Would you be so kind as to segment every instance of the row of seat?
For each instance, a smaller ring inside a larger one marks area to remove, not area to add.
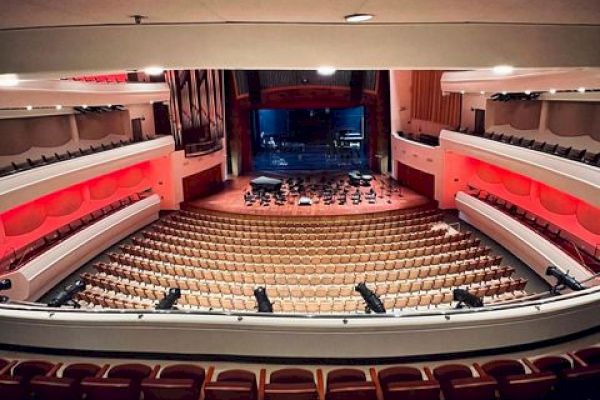
[[[572,147],[562,146],[558,144],[538,141],[517,135],[492,132],[484,132],[482,137],[492,140],[525,148],[546,153],[552,155],[587,164],[593,166],[600,167],[600,152],[596,153],[585,149],[579,149]]]
[[[85,215],[55,230],[22,248],[6,254],[0,261],[0,272],[14,270],[40,254],[84,228],[113,213],[118,211],[147,196],[149,193],[143,192],[134,194],[116,201],[106,206],[91,213]]]
[[[274,247],[286,246],[291,247],[318,247],[341,246],[353,246],[375,244],[384,244],[442,236],[446,234],[447,230],[439,226],[434,226],[424,230],[405,233],[383,235],[371,235],[360,237],[341,237],[334,239],[317,239],[317,235],[306,235],[286,237],[275,236],[269,239],[257,238],[233,237],[205,234],[172,227],[165,224],[154,224],[151,230],[144,231],[144,235],[150,238],[167,237],[175,244],[186,245],[191,247],[200,246],[208,246],[212,250],[219,250],[217,246],[226,244],[247,246]]]
[[[96,146],[91,145],[85,149],[80,147],[74,150],[68,150],[62,154],[54,153],[50,155],[42,155],[41,158],[33,160],[28,157],[25,162],[12,162],[8,165],[0,167],[0,177],[12,175],[17,173],[63,161],[101,152],[132,144],[139,142],[129,138],[116,142],[112,141],[108,144],[102,143]],[[150,140],[156,137],[145,136],[144,140]]]
[[[298,233],[345,233],[349,231],[371,231],[404,227],[436,222],[443,220],[443,214],[438,212],[432,215],[412,218],[400,221],[378,222],[372,223],[368,221],[357,225],[331,224],[304,224],[297,226],[289,226],[285,224],[278,224],[266,226],[252,225],[240,225],[230,224],[226,222],[216,222],[199,220],[185,216],[179,213],[172,214],[166,218],[176,222],[182,223],[197,227],[218,229],[224,231],[241,231],[263,233],[289,233],[291,228]]]
[[[485,257],[452,263],[388,270],[378,270],[364,271],[364,266],[358,271],[346,271],[342,268],[337,269],[317,268],[312,268],[310,274],[305,270],[296,272],[296,267],[290,265],[285,269],[283,265],[273,266],[273,270],[258,273],[252,272],[235,272],[176,266],[159,262],[144,263],[141,259],[138,266],[132,266],[126,262],[113,261],[109,264],[103,263],[95,263],[95,268],[100,272],[117,276],[131,280],[150,284],[159,282],[163,283],[173,279],[179,280],[191,288],[208,288],[209,284],[229,283],[243,285],[295,285],[315,287],[333,285],[346,285],[360,282],[373,283],[391,283],[410,284],[410,280],[423,279],[443,279],[449,275],[454,275],[468,272],[483,275],[496,274],[502,272],[507,278],[513,274],[514,268],[507,266],[498,267],[502,259],[496,256],[492,257]]]
[[[287,229],[278,233],[257,231],[227,230],[206,227],[174,221],[168,218],[161,220],[161,224],[153,225],[158,227],[164,226],[177,229],[183,232],[189,232],[206,235],[223,237],[233,241],[236,238],[272,240],[270,239],[291,240],[316,240],[355,239],[371,237],[377,237],[381,238],[391,235],[407,234],[428,231],[434,228],[434,223],[428,222],[395,228],[378,229],[370,231],[357,230],[359,231],[350,230],[335,232],[316,232],[311,230],[310,232]]]
[[[272,226],[276,227],[281,226],[291,227],[326,226],[351,226],[391,222],[411,220],[417,218],[439,214],[439,211],[434,208],[426,208],[418,209],[398,210],[369,214],[347,215],[320,217],[318,216],[288,218],[276,216],[234,215],[215,211],[207,211],[200,212],[188,210],[181,210],[179,215],[198,221],[215,222],[238,226]]]
[[[467,240],[471,236],[469,232],[463,232],[413,240],[399,241],[392,243],[357,245],[343,245],[335,246],[328,243],[307,247],[293,246],[250,246],[231,244],[216,244],[208,242],[190,242],[177,237],[170,237],[162,234],[147,231],[143,232],[144,238],[132,237],[132,243],[141,246],[164,251],[169,251],[190,256],[202,257],[202,249],[211,252],[221,252],[247,254],[251,253],[267,255],[313,256],[320,255],[341,255],[351,253],[363,254],[368,253],[388,252],[428,247]]]
[[[152,259],[190,266],[201,266],[201,261],[212,260],[245,263],[286,264],[338,264],[395,260],[432,255],[438,255],[470,249],[479,247],[480,241],[477,237],[476,239],[468,239],[436,245],[392,251],[382,251],[366,253],[351,253],[327,255],[327,254],[307,256],[297,256],[274,254],[259,254],[248,252],[233,253],[224,251],[214,251],[199,249],[188,249],[195,255],[191,256],[186,255],[181,246],[170,247],[167,243],[166,248],[159,247],[155,248],[134,244],[127,244],[118,246],[122,252],[138,256],[145,256]]]
[[[83,400],[274,400],[442,400],[591,400],[600,399],[600,347],[588,347],[571,353],[518,359],[496,359],[480,364],[449,363],[421,368],[406,366],[396,366],[381,368],[336,368],[324,373],[322,369],[284,368],[271,371],[260,369],[258,379],[255,372],[241,369],[217,370],[212,366],[207,369],[195,364],[148,365],[141,363],[131,363],[103,366],[90,363],[77,363],[65,365],[42,360],[24,361],[11,361],[0,359],[0,398],[14,400]]]
[[[585,263],[586,267],[597,273],[600,272],[600,258],[590,252],[582,246],[576,247],[572,240],[567,237],[563,236],[563,230],[555,225],[536,215],[514,204],[488,192],[471,187],[470,194],[502,211],[527,226],[559,247],[576,261]]]
[[[459,262],[478,263],[490,259],[498,260],[499,256],[490,255],[490,247],[480,246],[462,250],[444,253],[383,261],[370,261],[355,263],[331,263],[331,258],[324,257],[314,264],[296,264],[240,262],[233,262],[218,260],[206,260],[194,258],[187,259],[192,265],[186,264],[184,260],[171,256],[172,262],[166,255],[152,251],[148,251],[141,255],[128,252],[129,247],[123,247],[121,253],[108,253],[111,261],[145,270],[153,270],[174,275],[171,271],[180,276],[193,276],[200,278],[205,274],[215,274],[221,271],[266,274],[282,273],[289,274],[309,275],[318,274],[342,274],[354,272],[377,271],[389,271],[410,268],[417,268],[440,265],[440,268],[444,268],[444,264]]]
[[[106,276],[94,276],[86,275],[82,278],[89,284],[87,291],[78,294],[78,299],[82,300],[90,306],[98,305],[109,308],[133,308],[137,309],[152,308],[158,300],[163,298],[168,288],[151,285],[143,285],[106,278]],[[275,311],[308,313],[327,312],[355,312],[364,310],[364,303],[353,290],[353,286],[337,287],[335,293],[326,293],[326,297],[318,297],[313,293],[301,291],[293,296],[291,292],[272,292]],[[236,286],[229,286],[228,291],[217,289],[210,292],[201,293],[186,291],[182,293],[178,304],[188,309],[197,309],[227,311],[256,311],[256,300],[248,293],[236,292]],[[387,287],[381,286],[379,292],[387,310],[437,306],[444,303],[449,304],[453,298],[451,290],[445,288],[433,289],[416,288],[415,292],[386,291]],[[489,302],[494,302],[526,296],[524,289],[527,281],[520,278],[515,280],[501,277],[487,281],[474,282],[464,286],[473,294],[482,298],[488,298]]]

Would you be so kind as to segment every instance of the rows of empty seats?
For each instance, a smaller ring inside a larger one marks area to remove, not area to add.
[[[167,216],[121,246],[120,251],[109,254],[110,262],[96,264],[97,274],[83,274],[88,289],[77,296],[85,304],[91,307],[150,309],[172,288],[181,289],[179,307],[185,309],[229,311],[256,311],[254,288],[264,286],[276,312],[293,313],[335,313],[364,311],[364,302],[354,287],[364,281],[382,300],[387,310],[414,309],[451,306],[453,288],[462,287],[490,303],[524,296],[526,280],[513,278],[514,268],[501,265],[502,258],[490,254],[490,250],[468,232],[456,231],[441,221],[443,215],[434,209],[349,217],[348,219],[333,216],[331,224],[325,223],[330,218],[297,219],[263,218],[211,213],[183,212]],[[412,228],[418,229],[400,233],[395,230]],[[366,233],[358,237],[350,235],[358,232]]]
[[[144,363],[128,363],[116,365],[98,365],[91,363],[62,364],[42,360],[12,361],[0,359],[0,398],[14,400],[141,400],[326,400],[390,400],[395,399],[418,400],[527,400],[565,399],[580,400],[598,399],[600,391],[600,347],[588,347],[572,353],[515,359],[499,359],[473,364],[449,363],[419,368],[408,366],[353,368],[336,368],[325,372],[320,368],[315,370],[303,368],[260,369],[259,373],[242,369],[219,370],[211,366],[207,368],[194,364],[148,365]]]
[[[140,192],[118,200],[102,208],[85,215],[53,231],[24,247],[5,254],[0,260],[0,272],[5,271],[11,271],[17,269],[22,265],[26,263],[33,258],[38,256],[60,242],[107,216],[120,210],[144,198],[151,193],[148,192]]]
[[[32,169],[68,160],[109,150],[139,142],[128,138],[116,142],[112,141],[109,143],[102,143],[96,146],[91,145],[86,148],[79,147],[75,149],[69,150],[63,153],[57,153],[42,155],[41,158],[33,160],[29,158],[24,161],[26,162],[13,162],[9,165],[3,166],[0,167],[0,177],[11,175]],[[146,136],[143,140],[150,140],[155,137]]]
[[[471,188],[470,194],[500,210],[527,226],[556,245],[578,262],[584,262],[587,267],[596,273],[600,272],[600,258],[590,253],[585,247],[576,247],[573,241],[569,239],[565,232],[560,228],[544,219],[502,198],[480,189]]]
[[[600,153],[593,152],[586,149],[578,149],[578,148],[562,146],[558,144],[537,141],[533,139],[524,137],[517,135],[511,135],[502,133],[490,132],[484,132],[482,135],[484,138],[541,152],[575,161],[580,162],[593,166],[600,167]]]

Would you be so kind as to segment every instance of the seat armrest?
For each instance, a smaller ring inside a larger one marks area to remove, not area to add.
[[[575,365],[578,366],[585,367],[589,365],[582,359],[578,356],[572,352],[567,352],[568,356],[572,358],[574,362]]]
[[[266,375],[266,371],[264,368],[260,370],[259,378],[258,399],[259,400],[264,400],[265,396],[265,391]]]
[[[0,369],[0,375],[10,375],[10,373],[11,369],[19,362],[16,360],[12,360],[14,361],[9,362],[4,368]]]
[[[208,369],[201,387],[199,400],[204,400],[205,396],[205,390],[207,383],[211,382],[214,374],[215,368],[214,366],[210,366]]]
[[[323,372],[321,368],[318,368],[316,372],[317,385],[317,389],[319,397],[320,400],[325,400],[325,392],[324,381]]]
[[[522,361],[531,371],[533,373],[540,373],[541,371],[532,361],[526,358],[523,358]]]
[[[376,390],[377,399],[380,400],[384,400],[383,389],[382,391],[381,385],[377,372],[375,368],[370,368],[369,371],[371,377],[371,381],[374,383]]]

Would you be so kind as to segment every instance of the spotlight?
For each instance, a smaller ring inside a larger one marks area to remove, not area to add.
[[[584,286],[573,277],[568,274],[568,272],[564,272],[555,266],[549,266],[546,271],[546,276],[552,276],[556,278],[557,282],[552,291],[555,294],[559,294],[559,291],[566,287],[574,291],[579,291],[587,288]]]
[[[345,18],[346,22],[354,23],[363,22],[370,20],[375,16],[371,14],[360,13],[355,14],[347,15],[343,18]]]
[[[10,279],[2,279],[4,280],[0,280],[0,291],[4,290],[8,290],[11,289],[12,285],[12,283]]]
[[[502,91],[502,95],[507,95],[507,91]]]
[[[326,76],[330,76],[334,74],[336,71],[337,70],[333,67],[329,66],[322,66],[317,69],[317,73],[320,75]]]
[[[28,105],[27,107],[26,105],[26,110],[29,111],[30,111],[34,108],[30,105]]]
[[[56,105],[55,108],[57,110],[61,110],[62,109],[62,105]]]
[[[513,72],[514,71],[514,67],[509,65],[497,65],[492,68],[493,73],[499,75],[507,75]]]
[[[164,68],[157,66],[152,66],[144,69],[144,73],[148,75],[155,76],[161,75],[164,71]]]
[[[273,312],[272,304],[269,299],[266,292],[266,288],[262,287],[257,287],[254,291],[254,295],[256,299],[258,307],[258,312],[271,313]]]
[[[480,94],[483,95],[485,94],[485,91],[480,91]]]
[[[170,310],[175,309],[175,305],[181,296],[181,290],[178,288],[170,288],[163,299],[159,301],[159,302],[155,307],[156,310]]]
[[[386,313],[385,307],[377,295],[367,287],[365,283],[361,281],[354,289],[359,292],[366,304],[366,308],[367,312],[372,311],[376,313]]]
[[[112,104],[107,104],[107,107],[110,108],[112,107]]]
[[[85,290],[86,286],[85,282],[81,280],[78,280],[72,284],[67,286],[54,297],[48,304],[48,306],[53,307],[60,307],[66,304],[71,303],[77,308],[80,306],[72,300],[75,294],[84,290]]]
[[[461,309],[465,305],[470,308],[474,308],[483,307],[484,304],[482,299],[472,294],[466,290],[457,288],[453,290],[453,298],[456,303],[457,301],[456,309]]]
[[[576,90],[580,93],[584,93],[586,92],[586,88],[584,87],[580,87]]]
[[[550,89],[549,92],[551,94],[556,94],[557,92],[557,90],[555,89]]]
[[[19,84],[19,80],[17,75],[15,74],[0,74],[0,86],[3,87],[9,87],[16,86]]]
[[[464,92],[466,91],[462,90],[459,92],[463,95],[466,93]]]
[[[87,109],[88,107],[88,105],[84,104],[80,107],[83,109]]]
[[[0,291],[7,290],[11,289],[12,285],[12,284],[11,280],[7,279],[2,279],[4,280],[0,280]],[[6,296],[0,296],[0,303],[4,303],[8,302],[9,298]]]
[[[526,90],[523,92],[527,95],[530,95],[531,93],[531,91],[530,90]]]

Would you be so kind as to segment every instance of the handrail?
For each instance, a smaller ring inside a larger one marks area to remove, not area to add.
[[[469,308],[457,309],[451,308],[443,310],[412,310],[399,313],[379,314],[298,314],[246,312],[212,311],[192,310],[114,309],[90,309],[66,308],[53,308],[41,303],[35,303],[20,301],[10,301],[0,305],[0,310],[37,311],[46,311],[54,315],[58,313],[84,313],[92,315],[107,314],[121,315],[128,314],[136,315],[157,314],[220,316],[249,317],[284,318],[313,319],[341,319],[346,320],[372,318],[378,319],[383,318],[407,318],[435,316],[442,316],[448,319],[452,316],[457,315],[475,314],[528,307],[535,307],[539,310],[542,306],[564,300],[600,294],[600,286],[593,286],[585,290],[572,292],[557,296],[550,296],[550,292],[540,293],[536,296],[549,296],[537,300],[520,302],[516,304],[507,302],[478,308]]]
[[[568,243],[571,244],[571,245],[575,250],[577,254],[582,265],[586,267],[588,269],[590,269],[586,262],[585,261],[579,249],[572,240],[566,238],[562,238]]]

